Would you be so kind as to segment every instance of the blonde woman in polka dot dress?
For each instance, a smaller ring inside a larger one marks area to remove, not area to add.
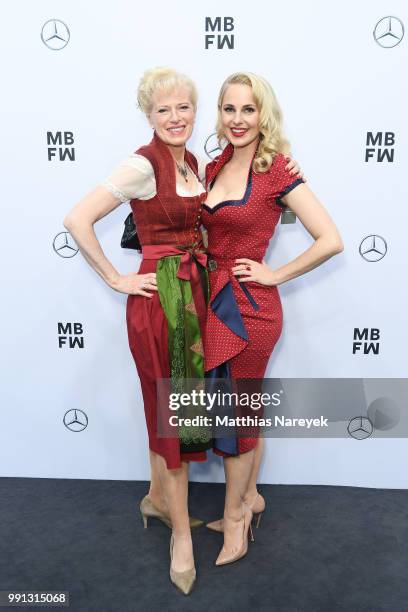
[[[282,308],[277,286],[311,270],[343,250],[342,239],[328,213],[300,176],[294,176],[286,167],[289,144],[282,131],[282,114],[272,88],[266,80],[252,73],[235,73],[225,80],[219,94],[217,131],[219,139],[228,142],[221,155],[206,166],[207,198],[203,206],[202,221],[208,232],[208,265],[211,291],[205,337],[205,368],[207,377],[263,378],[269,359],[282,330]],[[215,452],[223,456],[226,479],[226,498],[223,518],[208,525],[212,529],[224,532],[224,544],[215,563],[221,565],[235,561],[246,554],[253,513],[262,513],[266,504],[255,488],[263,448],[262,439],[255,436],[216,440]],[[272,269],[263,261],[270,240],[280,217],[282,204],[290,207],[314,239],[312,246],[293,260],[277,269]]]

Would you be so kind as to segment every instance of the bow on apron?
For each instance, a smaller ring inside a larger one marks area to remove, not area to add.
[[[189,379],[204,379],[204,362],[203,337],[205,326],[207,302],[209,293],[208,277],[206,268],[207,256],[199,245],[184,247],[169,245],[147,245],[142,247],[143,258],[147,260],[157,260],[156,275],[159,298],[168,322],[168,341],[171,387],[171,393],[188,392],[185,381]],[[177,428],[182,452],[206,450],[212,447],[212,437],[211,428],[200,424],[187,426],[183,424]],[[180,407],[176,414],[180,417],[189,418],[206,415],[205,407],[189,405]]]

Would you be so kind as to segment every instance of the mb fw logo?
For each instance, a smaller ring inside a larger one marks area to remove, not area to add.
[[[58,344],[59,348],[67,347],[68,348],[84,348],[83,325],[79,322],[69,323],[71,322],[66,323],[58,322]]]
[[[379,328],[365,328],[361,329],[357,328],[354,328],[353,339],[353,354],[360,353],[367,355],[371,353],[375,355],[379,355],[380,341],[380,332]]]
[[[392,163],[394,162],[394,158],[395,132],[367,132],[366,141],[365,158],[365,162],[369,162],[370,158],[377,163],[381,163],[385,161]]]
[[[54,133],[50,131],[47,131],[47,147],[48,161],[55,159],[62,162],[66,160],[75,161],[75,153],[73,132],[69,131],[63,131],[65,132],[58,131]]]
[[[234,34],[230,33],[234,30],[234,17],[214,17],[216,18],[206,17],[205,20],[205,49],[207,50],[211,47],[221,50],[225,48],[228,49],[234,49]],[[210,32],[215,32],[215,34],[208,33]]]

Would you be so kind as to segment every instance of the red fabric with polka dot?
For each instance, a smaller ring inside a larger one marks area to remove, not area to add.
[[[210,209],[204,205],[202,212],[202,221],[208,232],[208,258],[216,261],[217,269],[209,272],[211,294],[207,317],[205,340],[205,370],[210,370],[229,360],[232,378],[263,378],[271,354],[282,330],[282,308],[278,288],[251,282],[244,283],[258,306],[257,311],[248,299],[231,270],[237,258],[246,258],[262,262],[283,208],[275,201],[285,191],[296,187],[300,179],[285,169],[287,162],[283,154],[277,154],[268,172],[264,173],[251,172],[252,186],[247,202],[229,202]],[[211,303],[219,292],[230,281],[248,336],[248,340],[244,340],[228,328],[212,311]],[[233,154],[233,147],[229,144],[220,156],[207,165],[206,172],[207,188]],[[239,438],[239,453],[249,451],[257,445],[257,438]],[[214,451],[222,455],[222,451]]]

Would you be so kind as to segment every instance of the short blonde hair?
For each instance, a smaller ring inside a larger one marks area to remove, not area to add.
[[[256,105],[260,113],[259,127],[260,133],[260,143],[253,164],[253,168],[255,172],[263,173],[268,171],[274,158],[278,153],[282,153],[286,154],[290,152],[290,145],[283,133],[283,119],[282,112],[273,89],[266,79],[251,72],[238,72],[229,76],[224,82],[221,87],[218,99],[218,114],[216,130],[219,142],[225,141],[225,137],[223,132],[221,114],[222,102],[226,91],[229,85],[234,84],[242,84],[251,87]]]
[[[140,80],[137,91],[137,101],[139,107],[147,117],[150,113],[153,105],[152,100],[154,92],[160,89],[164,91],[170,92],[180,86],[185,86],[189,89],[191,102],[196,110],[198,95],[194,82],[187,76],[171,68],[165,67],[157,67],[146,71]]]

